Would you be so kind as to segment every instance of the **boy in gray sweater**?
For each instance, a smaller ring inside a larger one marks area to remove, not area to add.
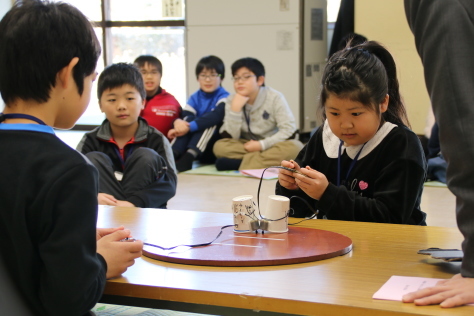
[[[284,96],[279,92],[265,85],[265,70],[263,64],[255,58],[246,57],[235,61],[231,67],[233,77],[235,93],[229,96],[226,101],[224,123],[220,130],[222,139],[216,142],[213,149],[216,156],[216,169],[221,170],[239,170],[264,168],[274,165],[279,165],[282,160],[294,159],[303,146],[301,142],[295,138],[297,129],[295,119]]]

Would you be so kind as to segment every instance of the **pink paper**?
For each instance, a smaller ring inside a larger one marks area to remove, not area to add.
[[[435,286],[438,281],[444,280],[445,279],[427,278],[417,277],[397,276],[393,276],[371,297],[374,299],[389,300],[398,301],[402,301],[403,295],[423,289],[429,287]],[[467,305],[474,306],[474,303],[466,304]]]
[[[428,287],[435,286],[438,281],[443,279],[427,278],[417,277],[397,276],[393,276],[373,295],[372,299],[376,299],[402,301],[403,295]]]
[[[241,173],[247,175],[257,178],[261,178],[262,174],[265,169],[249,169],[245,170],[240,170]],[[278,174],[279,172],[277,168],[271,168],[266,170],[263,176],[263,179],[276,179],[278,178]]]

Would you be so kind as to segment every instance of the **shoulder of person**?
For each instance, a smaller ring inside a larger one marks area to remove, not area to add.
[[[382,142],[384,147],[384,151],[391,152],[398,155],[402,155],[406,156],[406,158],[415,160],[424,159],[424,154],[420,139],[414,132],[407,127],[402,125],[397,125],[397,127],[393,128],[388,134]]]
[[[216,89],[216,91],[218,96],[221,97],[225,97],[229,95],[230,93],[223,87],[221,86]]]
[[[149,125],[147,127],[146,135],[147,139],[153,142],[161,142],[167,144],[169,144],[169,141],[163,133],[154,127]]]
[[[286,99],[283,93],[271,87],[266,86],[261,88],[259,93],[264,93],[265,96],[274,100],[274,102],[279,102],[283,101],[284,104],[288,104],[287,103]]]
[[[164,98],[170,99],[175,101],[178,102],[174,95],[168,92],[164,89],[161,90],[163,91],[159,94]]]
[[[61,163],[56,166],[58,170],[64,170],[66,172],[75,168],[79,168],[78,170],[83,170],[83,168],[90,169],[96,169],[87,157],[78,150],[71,150],[71,147],[61,151],[57,151],[56,154],[61,159]],[[60,171],[58,171],[59,175]]]
[[[405,139],[408,141],[414,141],[419,142],[419,138],[412,130],[407,127],[403,125],[397,125],[397,123],[395,128],[394,128],[388,133],[387,138],[392,137],[396,139]]]
[[[138,118],[139,125],[135,135],[135,141],[139,141],[145,138],[145,139],[149,137],[149,135],[153,135],[156,134],[162,136],[162,132],[157,129],[149,124],[148,123],[145,118],[139,117]]]

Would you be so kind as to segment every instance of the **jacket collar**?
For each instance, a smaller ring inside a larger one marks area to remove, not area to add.
[[[246,104],[245,108],[246,106],[247,111],[253,111],[259,108],[264,102],[266,98],[267,94],[267,89],[269,89],[265,86],[263,86],[259,88],[259,91],[253,105]]]
[[[135,142],[140,142],[146,140],[148,135],[148,123],[141,117],[139,117],[138,120],[139,125],[134,137],[135,137]],[[110,125],[110,122],[106,119],[105,119],[99,128],[99,129],[97,133],[97,138],[98,138],[105,141],[109,141],[112,137]]]
[[[332,132],[326,119],[323,126],[322,139],[323,137],[323,146],[327,156],[330,158],[338,158],[338,151],[340,144],[340,139]],[[382,142],[385,137],[390,133],[393,128],[398,126],[389,122],[385,122],[380,128],[374,136],[374,137],[367,142],[364,147],[358,158],[358,160],[362,159],[367,155]],[[353,146],[348,146],[342,145],[342,154],[345,150],[348,156],[353,160],[363,145],[363,144],[359,145]]]

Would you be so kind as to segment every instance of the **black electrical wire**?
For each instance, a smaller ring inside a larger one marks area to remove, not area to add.
[[[144,246],[145,245],[158,248],[164,250],[171,250],[176,248],[182,246],[193,248],[198,247],[207,246],[211,244],[217,240],[221,235],[224,229],[230,227],[234,227],[234,225],[221,226],[220,231],[216,237],[212,241],[204,243],[187,245],[185,244],[178,245],[171,247],[164,247],[154,244],[144,242]],[[276,221],[281,220],[289,216],[290,211],[293,209],[290,209],[284,217],[277,219],[269,219],[265,218],[261,215],[259,201],[260,191],[264,173],[267,169],[276,168],[283,169],[302,174],[302,173],[294,169],[289,168],[281,166],[272,166],[264,169],[262,173],[258,187],[257,194],[257,206],[259,213],[261,219],[268,221]],[[290,225],[295,225],[300,223],[306,220],[312,219],[316,217],[319,211],[315,211],[308,202],[300,197],[296,196],[293,196],[289,199],[299,199],[304,202],[307,207],[315,214],[310,217],[293,224],[287,224]]]

